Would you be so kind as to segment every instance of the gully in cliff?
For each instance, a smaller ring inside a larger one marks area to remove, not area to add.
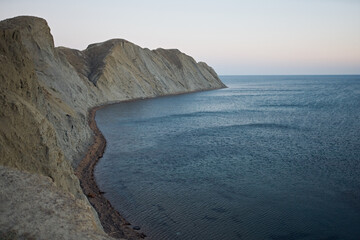
[[[98,161],[103,155],[106,145],[106,141],[103,135],[97,126],[95,119],[96,111],[104,106],[100,106],[91,109],[89,112],[88,119],[90,127],[94,133],[94,141],[87,153],[78,166],[76,170],[76,174],[80,180],[80,183],[83,190],[89,201],[98,213],[99,218],[106,233],[115,238],[141,239],[146,237],[146,235],[134,230],[139,230],[139,227],[135,227],[131,228],[130,224],[116,211],[107,199],[103,196],[103,192],[100,191],[96,183],[94,176],[94,168]]]

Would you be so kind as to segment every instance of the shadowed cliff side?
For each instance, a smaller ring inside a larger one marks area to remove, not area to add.
[[[151,51],[140,47],[125,40],[116,39],[90,45],[86,50],[82,51],[61,47],[55,48],[50,29],[44,19],[34,17],[22,16],[0,22],[0,164],[6,166],[1,172],[6,172],[9,166],[19,175],[28,178],[29,174],[42,175],[36,180],[50,179],[53,185],[67,196],[71,195],[84,205],[90,206],[79,185],[79,181],[74,174],[74,170],[93,141],[94,135],[87,123],[88,109],[102,104],[138,98],[144,98],[195,91],[214,89],[225,87],[212,68],[203,63],[196,63],[194,59],[176,50],[159,49]],[[21,218],[16,218],[10,223],[2,213],[0,217],[0,230],[3,232],[15,230],[20,234],[31,233],[38,239],[45,239],[51,231],[57,232],[56,227],[37,230],[31,229],[30,225],[24,225]],[[88,210],[90,214],[85,214],[84,208],[79,209],[66,197],[62,201],[68,201],[74,215],[79,214],[83,217],[83,231],[93,231],[103,239],[104,234],[96,213],[91,206]],[[28,184],[28,182],[17,182],[21,177],[6,181],[10,175],[3,173],[0,182],[9,182],[1,192],[0,200],[2,206],[9,201],[15,201],[12,214],[19,215],[16,204],[27,199],[13,199],[17,196],[11,196],[12,181],[16,184]],[[62,214],[57,214],[57,209],[52,214],[66,221]],[[42,209],[38,209],[39,213],[49,214]],[[21,191],[31,191],[24,186]],[[75,239],[83,239],[80,235]],[[61,193],[55,196],[61,197]],[[63,237],[68,239],[72,236]]]

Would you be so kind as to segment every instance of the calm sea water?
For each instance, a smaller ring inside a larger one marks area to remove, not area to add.
[[[285,240],[292,239],[311,240],[360,239],[360,76],[225,76],[220,77],[229,88],[212,91],[111,105],[97,112],[96,120],[107,141],[107,148],[95,171],[97,182],[113,205],[134,225],[138,225],[152,239],[256,239]]]

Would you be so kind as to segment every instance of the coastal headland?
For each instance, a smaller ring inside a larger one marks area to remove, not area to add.
[[[225,87],[213,69],[203,62],[197,62],[192,58],[176,49],[163,49],[149,50],[122,39],[114,39],[90,45],[83,51],[55,46],[49,27],[44,19],[27,15],[0,21],[0,168],[0,237],[10,237],[44,239],[102,239],[121,238],[134,239],[146,237],[141,231],[136,231],[111,206],[97,187],[93,175],[93,168],[105,149],[105,139],[97,128],[94,118],[98,106],[123,101],[221,88]]]

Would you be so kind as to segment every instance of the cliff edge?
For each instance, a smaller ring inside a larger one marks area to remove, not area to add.
[[[225,87],[213,69],[204,63],[198,63],[191,57],[175,49],[171,50],[159,49],[153,50],[145,49],[125,40],[117,39],[90,45],[83,51],[61,47],[55,48],[52,35],[45,20],[37,17],[23,16],[0,21],[0,166],[1,191],[0,196],[0,234],[11,234],[15,232],[19,236],[30,236],[37,239],[47,239],[51,236],[67,239],[107,239],[96,213],[81,190],[78,179],[73,172],[95,138],[88,124],[88,110],[94,106],[127,100],[221,88]],[[38,227],[26,223],[36,212],[37,218],[50,219],[55,223],[57,218],[70,231],[60,231],[56,225],[52,227],[48,223]],[[37,203],[31,208],[23,203],[35,198]],[[64,202],[60,209],[56,206],[57,201]],[[75,223],[70,219],[82,219]],[[63,210],[70,215],[60,214]],[[76,224],[76,228],[68,226]]]

